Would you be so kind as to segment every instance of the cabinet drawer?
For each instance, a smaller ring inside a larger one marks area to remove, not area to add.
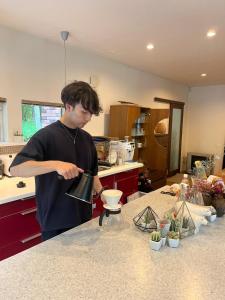
[[[40,233],[40,227],[36,219],[36,209],[35,207],[31,208],[31,209],[6,217],[0,219],[0,248],[17,241],[20,241],[26,239],[35,234]]]
[[[1,248],[0,249],[0,260],[6,259],[7,258],[18,253],[31,247],[40,243],[41,243],[41,234],[39,233],[40,234],[33,235],[29,237],[29,239],[18,241],[7,245]]]
[[[130,177],[136,176],[138,177],[139,170],[137,169],[132,169],[134,170],[130,170],[116,174],[115,175],[115,181],[122,179],[124,179]]]
[[[27,209],[29,209],[36,206],[35,199],[35,197],[31,197],[33,198],[30,198],[22,200],[18,200],[11,202],[3,204],[0,205],[0,219],[3,217],[7,216],[23,211]]]

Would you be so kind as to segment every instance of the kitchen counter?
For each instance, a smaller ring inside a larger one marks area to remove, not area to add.
[[[0,299],[6,299],[85,299],[139,299],[154,300],[158,299],[177,300],[203,300],[225,299],[224,281],[225,259],[225,236],[224,232],[225,218],[218,218],[215,222],[200,228],[199,234],[181,240],[179,248],[164,247],[159,252],[151,250],[149,246],[149,234],[140,231],[133,226],[132,218],[149,205],[161,216],[167,210],[171,208],[176,201],[175,197],[161,194],[159,189],[127,204],[121,209],[126,225],[123,231],[117,232],[105,231],[99,228],[97,218],[82,225],[10,258],[0,262]]]
[[[20,199],[24,199],[35,195],[35,186],[34,177],[29,178],[11,177],[13,178],[4,177],[0,182],[0,204],[1,204]],[[124,165],[111,167],[111,168],[107,170],[101,171],[98,174],[100,178],[118,173],[138,168],[142,168],[143,164],[135,162],[128,162],[124,164]],[[17,184],[19,181],[23,181],[26,185],[26,187],[22,188],[17,188]]]

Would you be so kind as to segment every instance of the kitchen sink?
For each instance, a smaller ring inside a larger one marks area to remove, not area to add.
[[[111,168],[110,166],[105,166],[99,165],[98,168],[98,172],[107,170]]]

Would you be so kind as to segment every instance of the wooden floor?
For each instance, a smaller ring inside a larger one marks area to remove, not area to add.
[[[183,173],[177,173],[176,175],[169,177],[167,177],[167,182],[166,180],[167,185],[171,185],[175,183],[180,183],[183,177]]]

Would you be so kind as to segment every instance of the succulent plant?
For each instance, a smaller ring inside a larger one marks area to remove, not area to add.
[[[180,220],[176,219],[171,219],[170,231],[178,232],[180,228]]]
[[[169,237],[167,238],[174,239],[179,239],[179,232],[171,231],[169,231],[167,235]]]
[[[147,212],[144,216],[144,222],[145,224],[149,224],[152,220],[152,216]]]
[[[189,218],[187,217],[183,217],[182,227],[184,228],[188,228],[189,222]]]
[[[161,238],[161,235],[159,231],[153,231],[151,234],[151,240],[157,242],[159,242]]]

